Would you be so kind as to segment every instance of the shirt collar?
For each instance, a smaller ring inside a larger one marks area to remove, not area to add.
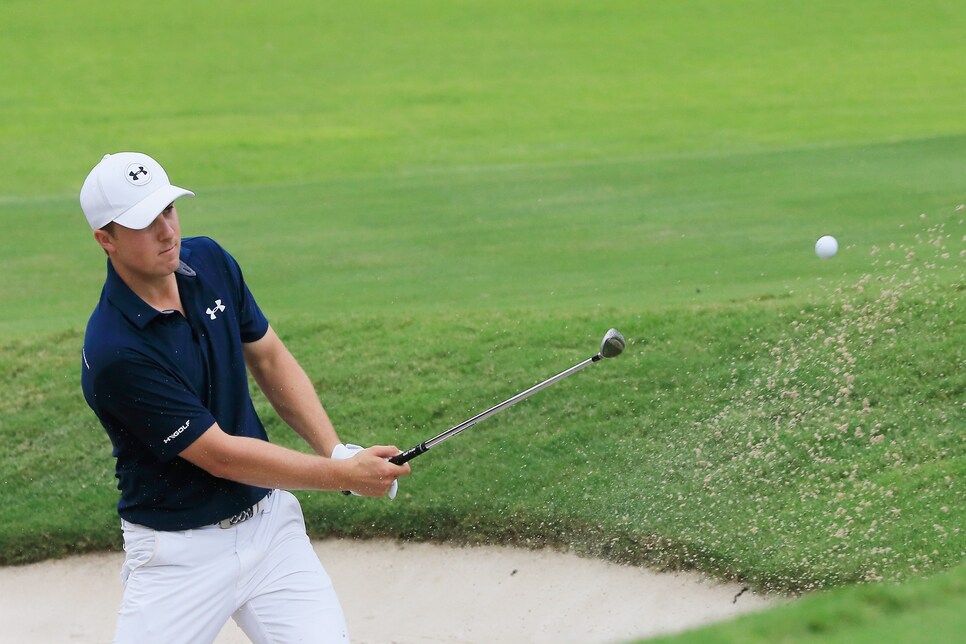
[[[109,259],[107,263],[107,277],[105,283],[105,293],[110,301],[129,321],[140,329],[143,329],[162,312],[149,305],[141,298],[120,278]],[[186,249],[182,248],[179,267],[175,270],[178,280],[194,278],[197,273],[184,261],[191,253]]]

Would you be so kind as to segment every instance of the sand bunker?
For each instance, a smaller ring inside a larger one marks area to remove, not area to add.
[[[356,644],[396,644],[525,642],[530,643],[608,643],[683,630],[771,605],[774,601],[746,592],[739,596],[741,586],[710,581],[697,574],[658,573],[560,553],[490,546],[459,548],[431,544],[378,541],[321,540],[314,546],[335,584],[345,611],[351,638]],[[0,625],[0,641],[27,643],[70,642],[110,642],[121,591],[119,576],[122,553],[88,555],[18,567],[0,568]],[[231,621],[216,640],[220,644],[242,643],[249,641]]]

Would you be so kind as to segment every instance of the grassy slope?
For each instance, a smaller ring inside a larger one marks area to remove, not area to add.
[[[0,553],[7,562],[116,545],[115,494],[101,431],[84,407],[77,386],[77,346],[104,270],[76,209],[77,182],[103,150],[150,149],[200,197],[184,204],[186,233],[215,235],[240,257],[263,306],[317,381],[346,438],[411,444],[584,357],[607,325],[616,324],[634,341],[627,355],[564,384],[426,458],[395,506],[303,495],[313,529],[436,538],[550,541],[616,560],[697,567],[779,589],[801,589],[938,571],[963,559],[963,493],[950,484],[963,475],[963,335],[961,255],[946,259],[912,235],[945,223],[948,246],[962,241],[964,76],[963,11],[953,2],[926,2],[909,9],[875,2],[781,6],[763,2],[358,3],[333,8],[309,2],[283,13],[256,2],[151,5],[135,26],[109,3],[11,2],[0,7],[0,23],[13,26],[0,46],[0,157],[14,160],[0,177],[0,208],[11,226],[0,241],[6,279],[0,287],[3,373],[0,478],[22,492],[0,520]],[[827,288],[857,283],[867,274],[908,284],[918,267],[929,286],[906,286],[893,316],[891,298]],[[825,231],[837,234],[845,245],[835,262],[818,263],[808,246]],[[909,265],[868,251],[895,242],[916,247],[921,259]]]
[[[362,443],[390,440],[406,447],[581,359],[591,351],[604,319],[624,329],[633,342],[619,361],[606,362],[424,458],[397,504],[351,503],[329,494],[303,494],[310,523],[317,532],[478,541],[492,539],[564,546],[617,561],[702,569],[776,590],[805,590],[878,579],[897,580],[959,562],[964,544],[962,492],[954,484],[963,474],[961,398],[966,386],[962,369],[962,264],[930,256],[925,238],[919,260],[872,272],[888,284],[888,290],[847,288],[806,309],[740,305],[714,309],[644,314],[619,309],[564,317],[526,313],[477,317],[363,317],[285,325],[284,337],[306,364],[343,434]],[[43,340],[5,345],[3,371],[14,375],[3,401],[12,451],[3,462],[8,481],[23,492],[6,510],[19,519],[1,528],[7,560],[29,559],[70,549],[105,546],[116,538],[110,505],[114,495],[102,435],[77,394],[76,330]],[[293,443],[262,403],[276,439]],[[953,290],[932,275],[946,272],[959,277]],[[366,341],[345,346],[364,332]]]

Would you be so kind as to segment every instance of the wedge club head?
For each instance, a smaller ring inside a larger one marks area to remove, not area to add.
[[[626,345],[625,339],[617,329],[611,328],[605,335],[601,342],[600,355],[604,358],[611,358],[620,355],[623,351]]]

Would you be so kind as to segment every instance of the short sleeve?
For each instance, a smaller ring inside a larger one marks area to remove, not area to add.
[[[216,422],[214,416],[178,377],[148,357],[129,350],[101,369],[93,381],[98,414],[102,419],[133,435],[164,462],[173,459]]]

